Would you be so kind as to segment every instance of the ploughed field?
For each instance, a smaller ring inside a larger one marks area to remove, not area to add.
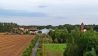
[[[35,37],[31,35],[0,35],[0,56],[21,56],[21,55],[25,49],[26,47],[27,49],[27,47],[30,43],[30,41]]]

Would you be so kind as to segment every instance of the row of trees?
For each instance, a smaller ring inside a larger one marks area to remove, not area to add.
[[[75,27],[74,29],[69,32],[67,28],[66,27],[64,28],[59,28],[58,30],[58,28],[53,31],[50,31],[49,35],[50,35],[54,43],[66,43],[67,45],[67,47],[64,53],[64,56],[94,56],[98,55],[98,33],[96,32],[91,28],[89,28],[89,30],[85,32],[80,32],[79,27]]]
[[[14,29],[18,27],[19,26],[15,23],[0,23],[0,32],[14,32],[16,30]]]
[[[69,31],[67,32],[71,32],[71,30],[72,30],[76,27],[80,27],[80,25],[76,25],[67,24],[63,25],[55,26],[50,25],[44,26],[35,26],[39,29],[41,29],[45,28],[50,29],[48,28],[55,29],[56,28],[61,29],[67,27],[65,28]],[[96,31],[98,31],[98,25],[85,25],[85,26],[87,30],[94,29]]]

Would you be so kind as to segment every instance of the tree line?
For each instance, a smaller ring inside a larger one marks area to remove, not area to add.
[[[71,32],[71,29],[72,31],[75,27],[79,27],[81,26],[77,24],[77,25],[65,24],[64,25],[52,26],[52,25],[40,26],[35,26],[39,29],[44,29],[45,28],[50,29],[48,28],[55,29],[56,28],[61,29],[65,27],[67,27],[65,28],[69,31],[67,32]],[[86,29],[88,30],[92,29],[96,31],[98,31],[98,25],[93,24],[91,25],[85,25]]]
[[[14,32],[15,28],[17,28],[19,26],[15,23],[0,23],[0,32]]]

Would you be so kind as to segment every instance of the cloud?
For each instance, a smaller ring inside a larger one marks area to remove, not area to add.
[[[85,24],[94,24],[95,23],[95,24],[98,24],[98,22],[96,22],[97,18],[92,19],[92,18],[89,18],[89,20],[88,19],[84,19],[84,16],[83,19],[80,20],[80,19],[77,18],[77,17],[72,17],[72,18],[65,18],[65,19],[56,19],[56,18],[48,17],[48,18],[47,17],[42,17],[41,19],[40,17],[38,18],[38,17],[0,17],[0,22],[13,22],[19,24],[19,25],[63,25],[63,24],[81,24],[81,22],[84,22]],[[75,18],[74,20],[73,18]],[[84,20],[82,21],[82,20]],[[47,18],[47,19],[46,18]]]
[[[53,25],[56,25],[57,24],[58,25],[58,24],[71,23],[71,24],[80,23],[81,21],[85,21],[85,22],[90,23],[91,22],[91,23],[94,23],[94,20],[96,22],[96,20],[98,18],[98,0],[0,0],[0,17],[4,16],[7,17],[5,20],[1,20],[1,21],[7,21],[7,20],[6,20],[7,18],[10,19],[8,21],[13,21],[13,22],[16,22],[20,24],[24,24],[24,22],[26,22],[26,24],[53,24]],[[14,16],[15,19],[13,19],[13,17],[12,18],[10,17],[10,18],[8,18],[8,16]],[[83,17],[83,19],[82,20],[80,20],[80,17]],[[21,15],[23,18],[20,17]],[[19,19],[17,18],[19,16]],[[32,17],[32,18],[29,18],[29,17]],[[71,21],[73,21],[72,23]],[[54,23],[55,21],[56,23]],[[57,22],[56,22],[57,19]],[[28,19],[30,19],[28,20]],[[29,23],[29,22],[31,22]],[[34,22],[32,23],[32,22]],[[16,16],[16,17],[15,16]],[[23,18],[24,18],[24,19]],[[85,19],[86,18],[86,19]],[[93,18],[94,18],[94,19]],[[93,19],[93,20],[92,19]],[[96,24],[97,24],[97,23]]]
[[[45,8],[49,6],[41,5],[37,7],[41,8]]]
[[[48,15],[44,13],[38,12],[28,12],[16,10],[0,10],[0,16],[16,16],[29,17],[47,17]]]
[[[98,5],[98,1],[96,0],[7,0],[9,1],[5,0],[0,0],[0,7],[6,9],[10,9],[23,10],[31,10],[40,6],[41,4],[42,6],[41,7],[47,6],[45,5],[52,7],[50,6],[55,6],[53,7],[58,6],[62,6],[60,7],[65,6],[80,6],[84,5],[91,6],[97,6]]]

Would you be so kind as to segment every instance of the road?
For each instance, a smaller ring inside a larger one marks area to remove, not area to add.
[[[34,48],[33,47],[32,55],[30,56],[36,56],[38,48],[39,48],[39,40],[37,40],[37,41]]]

